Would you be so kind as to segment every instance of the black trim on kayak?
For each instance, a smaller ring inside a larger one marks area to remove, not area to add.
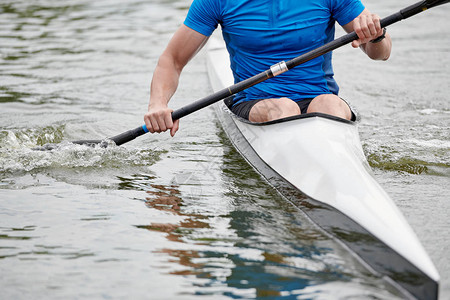
[[[312,222],[316,224],[338,241],[342,242],[353,253],[369,266],[368,270],[382,275],[385,280],[406,298],[429,299],[437,299],[438,291],[438,284],[409,261],[385,244],[352,219],[333,207],[309,197],[295,187],[262,160],[240,131],[235,122],[243,122],[258,125],[263,125],[263,123],[251,123],[237,116],[224,106],[216,103],[216,112],[228,137],[234,146],[253,168],[259,173],[286,199],[310,218]],[[293,118],[286,118],[277,123],[295,119],[318,116],[334,120],[337,118],[327,115],[321,114],[310,114]],[[338,118],[336,121],[353,124],[353,122]]]
[[[317,112],[298,115],[288,117],[274,120],[266,122],[252,122],[248,120],[236,115],[230,111],[231,114],[241,122],[258,126],[262,126],[281,123],[299,119],[303,119],[315,117],[320,117],[348,124],[354,124],[360,122],[360,117],[356,110],[349,105],[351,109],[353,117],[352,120],[345,119],[335,116],[323,113],[319,113]],[[224,104],[229,108],[231,108],[232,102],[234,96],[230,96],[223,100]]]

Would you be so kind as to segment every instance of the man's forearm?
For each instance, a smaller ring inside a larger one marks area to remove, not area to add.
[[[392,42],[390,36],[386,32],[386,37],[382,40],[376,43],[369,42],[363,45],[360,46],[362,46],[364,51],[371,59],[376,60],[387,60],[390,56],[392,46]]]
[[[180,70],[174,65],[172,60],[164,56],[161,56],[156,67],[154,72],[153,77],[151,84],[151,91],[150,96],[149,107],[159,107],[166,106],[177,89],[180,75]]]

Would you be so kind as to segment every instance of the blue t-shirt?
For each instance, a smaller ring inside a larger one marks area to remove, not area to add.
[[[264,71],[280,61],[287,61],[325,44],[334,39],[335,20],[342,25],[349,23],[363,11],[364,7],[359,0],[194,0],[190,8],[184,24],[190,28],[206,36],[210,36],[220,23],[230,57],[231,65],[235,81],[238,82]],[[258,84],[239,93],[235,98],[235,103],[257,99],[287,97],[295,101],[315,97],[321,94],[333,93],[337,94],[339,89],[333,77],[333,71],[331,63],[331,52],[296,67],[282,74]]]

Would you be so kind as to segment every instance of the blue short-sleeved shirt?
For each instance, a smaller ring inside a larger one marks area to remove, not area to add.
[[[208,37],[220,23],[230,57],[232,71],[236,83],[268,69],[274,64],[280,61],[286,61],[321,46],[334,38],[334,29],[335,21],[342,25],[349,23],[363,11],[364,7],[359,0],[194,0],[190,8],[184,24],[190,28]],[[337,94],[339,89],[333,78],[333,71],[331,63],[331,52],[303,64],[275,77],[258,84],[239,93],[235,98],[235,103],[256,99],[269,98],[287,97],[297,101],[322,94],[331,93]]]

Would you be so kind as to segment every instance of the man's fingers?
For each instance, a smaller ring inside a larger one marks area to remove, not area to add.
[[[351,45],[352,45],[353,48],[357,48],[361,45],[360,44],[359,40],[354,40]]]
[[[164,122],[167,127],[167,129],[171,129],[173,126],[172,114],[173,110],[170,110],[170,113],[163,114],[165,115],[163,116]]]
[[[359,36],[363,44],[364,43],[365,43],[370,35],[370,30],[367,23],[371,21],[368,21],[366,16],[364,16],[360,19],[361,31],[361,36]]]
[[[372,17],[377,35],[381,35],[382,33],[381,23],[380,18],[379,16],[374,14],[373,16],[372,14]]]
[[[150,133],[154,133],[154,131],[151,124],[150,120],[150,116],[148,112],[147,114],[144,115],[144,122],[147,128],[147,129]]]
[[[357,35],[358,35],[359,39],[352,42],[352,46],[355,48],[359,47],[362,43],[362,41],[364,38],[364,33],[362,28],[361,19],[362,18],[358,18],[354,20],[354,30]]]
[[[165,121],[165,112],[159,112],[156,119],[158,124],[159,130],[159,132],[163,132],[167,130],[167,127]]]
[[[160,128],[159,127],[158,122],[155,117],[156,116],[152,116],[151,118],[150,116],[151,127],[153,128],[154,132],[160,132]]]
[[[153,133],[157,132],[158,133],[163,132],[170,129],[172,135],[178,130],[178,126],[174,132],[173,126],[174,128],[174,123],[172,119],[172,114],[171,116],[172,110],[170,109],[165,109],[153,112],[149,112],[144,116],[144,120],[146,125],[149,132]]]
[[[368,29],[368,33],[367,38],[371,38],[375,36],[377,33],[376,25],[374,23],[372,19],[370,19],[369,21],[368,19],[367,25]]]
[[[380,36],[383,32],[381,27],[380,20],[379,16],[375,14],[369,15],[362,15],[354,20],[354,30],[358,36],[359,39],[352,42],[352,46],[356,48],[357,47],[370,41]]]
[[[173,127],[171,129],[170,133],[172,137],[175,135],[179,128],[179,120],[177,120],[173,122]]]

